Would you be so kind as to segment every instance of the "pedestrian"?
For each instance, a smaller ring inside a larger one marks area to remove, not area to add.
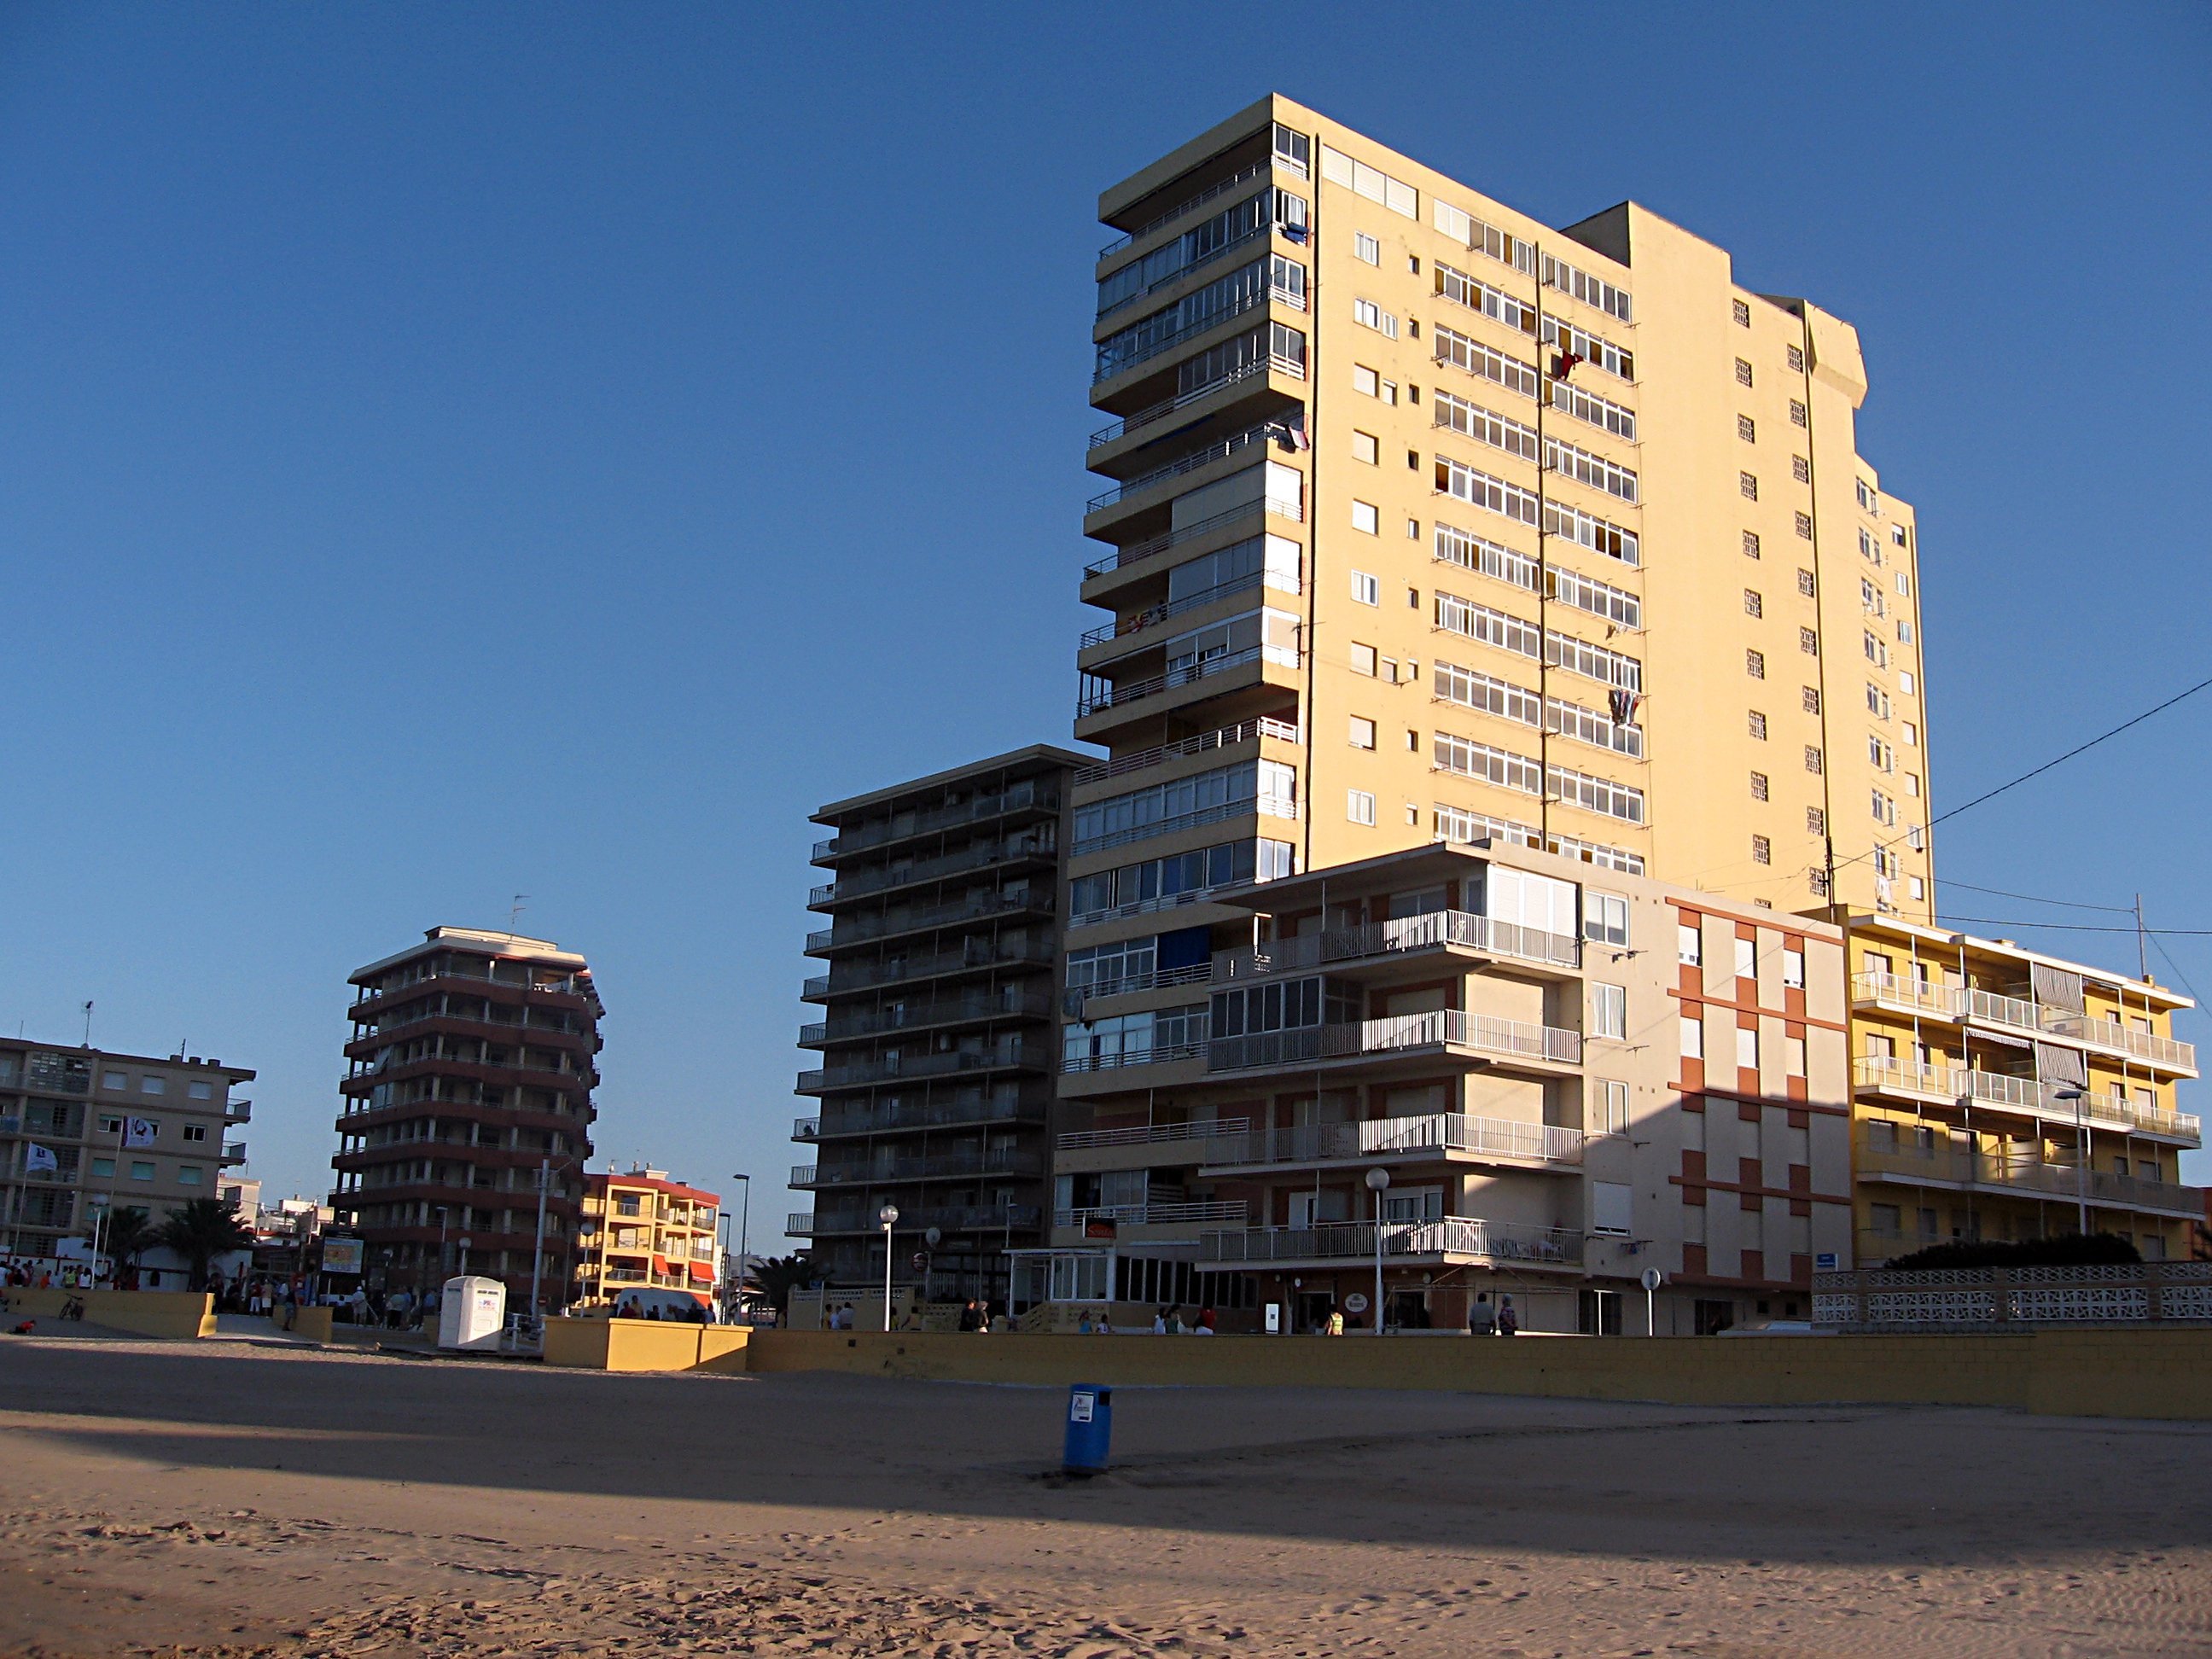
[[[958,1316],[957,1328],[959,1333],[972,1333],[977,1330],[979,1326],[978,1304],[973,1298],[964,1303]]]
[[[1152,1329],[1154,1334],[1164,1334],[1167,1333],[1167,1310],[1164,1307],[1157,1308]]]
[[[1505,1337],[1517,1334],[1518,1320],[1510,1295],[1502,1297],[1498,1319],[1498,1333]]]
[[[1345,1334],[1345,1317],[1340,1309],[1332,1308],[1328,1316],[1323,1334],[1332,1337],[1342,1337]]]
[[[978,1310],[978,1334],[991,1334],[993,1329],[991,1307],[987,1299],[979,1298],[977,1305]]]
[[[1497,1324],[1496,1312],[1486,1291],[1478,1293],[1468,1311],[1468,1326],[1469,1334],[1474,1336],[1489,1336],[1496,1334]]]

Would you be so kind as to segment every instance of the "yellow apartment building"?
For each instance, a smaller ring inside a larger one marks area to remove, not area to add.
[[[710,1304],[715,1293],[718,1272],[718,1195],[672,1180],[664,1170],[635,1168],[629,1171],[587,1174],[580,1240],[580,1275],[576,1300],[587,1307],[617,1302],[626,1292],[647,1289],[685,1291]]]
[[[2202,1145],[2200,1119],[2177,1109],[2178,1085],[2198,1075],[2194,1046],[2172,1038],[2172,1015],[2192,1000],[2153,983],[1995,941],[1923,927],[1894,917],[1843,916],[1850,937],[1857,1255],[1872,1266],[1933,1243],[1960,1239],[2021,1240],[2079,1231],[2129,1237],[2148,1261],[2187,1256],[2190,1224],[2205,1214],[2203,1189],[2179,1184],[2179,1153]]]

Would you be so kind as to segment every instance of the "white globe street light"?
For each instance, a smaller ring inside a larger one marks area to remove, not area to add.
[[[891,1311],[892,1299],[892,1230],[901,1213],[895,1204],[885,1202],[879,1210],[878,1218],[884,1231],[885,1243],[885,1272],[884,1308],[884,1329],[888,1334],[892,1328]]]

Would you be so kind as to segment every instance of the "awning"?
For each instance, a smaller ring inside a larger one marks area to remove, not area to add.
[[[714,1275],[712,1265],[708,1263],[694,1261],[689,1264],[690,1276],[694,1281],[702,1281],[711,1284],[714,1280]]]

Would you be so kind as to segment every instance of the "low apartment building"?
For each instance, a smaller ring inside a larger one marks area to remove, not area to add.
[[[589,1307],[614,1303],[626,1291],[647,1289],[685,1291],[711,1303],[719,1277],[719,1195],[672,1180],[665,1170],[634,1167],[630,1171],[586,1174],[579,1237],[580,1270],[574,1299]]]
[[[1767,1317],[1808,1316],[1812,1273],[1853,1262],[1844,938],[1838,927],[1498,841],[1420,848],[1214,894],[1240,921],[1162,935],[1158,917],[1131,918],[1116,951],[1071,960],[1064,1039],[1050,1241],[1024,1255],[1015,1304],[1116,1304],[1115,1323],[1146,1321],[1158,1304],[1212,1304],[1224,1329],[1265,1328],[1269,1304],[1283,1329],[1315,1329],[1335,1310],[1368,1323],[1379,1231],[1388,1322],[1394,1328],[1459,1327],[1474,1296],[1511,1297],[1524,1329],[1608,1333],[1645,1329],[1641,1273],[1658,1267],[1657,1329],[1687,1334]]]
[[[2180,1183],[2179,1155],[2202,1144],[2200,1119],[2179,1109],[2179,1084],[2198,1075],[2194,1047],[2171,1036],[2172,1015],[2194,1002],[2148,980],[2044,955],[2014,944],[1917,926],[1897,917],[1845,915],[1850,944],[1858,1258],[1868,1266],[1950,1240],[2022,1240],[2081,1231],[2127,1237],[2149,1261],[2187,1256],[2192,1224],[2204,1215],[2204,1190]]]
[[[796,1092],[819,1098],[819,1115],[797,1120],[793,1137],[817,1158],[791,1170],[790,1186],[816,1194],[813,1210],[788,1216],[786,1231],[811,1242],[811,1256],[833,1287],[881,1287],[885,1270],[882,1206],[898,1208],[892,1249],[896,1276],[926,1281],[940,1293],[1004,1300],[1006,1249],[1040,1243],[1061,938],[1059,900],[1070,771],[1084,757],[1038,744],[823,806],[813,819],[836,832],[814,846],[813,862],[835,872],[810,895],[810,907],[831,919],[805,943],[828,971],[805,982],[804,999],[823,1005],[823,1018],[802,1027],[799,1045],[822,1050],[822,1065],[799,1073]]]
[[[247,1150],[233,1132],[250,1118],[251,1103],[231,1092],[256,1073],[185,1054],[158,1058],[78,1047],[64,1048],[18,1039],[0,1041],[0,1247],[15,1255],[50,1258],[62,1253],[64,1241],[91,1240],[100,1210],[143,1208],[156,1224],[188,1200],[218,1197],[226,1172],[244,1164]]]

